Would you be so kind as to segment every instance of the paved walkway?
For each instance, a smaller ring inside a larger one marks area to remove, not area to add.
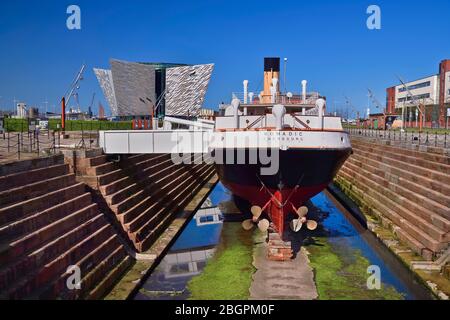
[[[293,260],[287,262],[269,261],[267,258],[267,244],[265,241],[265,236],[260,232],[257,237],[257,242],[254,249],[254,259],[253,264],[257,270],[254,274],[252,284],[250,288],[250,300],[269,300],[273,299],[294,300],[312,300],[318,298],[317,290],[314,281],[313,269],[309,265],[309,261],[304,249],[301,249]]]

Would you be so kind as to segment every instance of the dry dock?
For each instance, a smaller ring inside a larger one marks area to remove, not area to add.
[[[6,163],[0,167],[0,299],[98,299],[104,297],[123,274],[140,259],[149,259],[147,255],[139,255],[150,248],[160,235],[164,233],[175,217],[187,207],[207,182],[213,182],[215,173],[211,165],[174,165],[168,155],[147,155],[130,156],[120,161],[108,159],[99,149],[63,150],[64,154]],[[66,285],[71,274],[72,266],[79,269],[81,287],[75,290]]]
[[[446,299],[450,294],[449,266],[450,194],[450,157],[447,149],[365,136],[355,133],[352,137],[354,153],[338,174],[335,183],[351,201],[343,206],[358,207],[369,231],[364,229],[359,233],[371,232],[382,241],[378,244],[353,231],[321,194],[310,204],[322,225],[318,232],[293,238],[296,257],[287,263],[266,260],[266,246],[263,235],[242,232],[234,208],[230,195],[224,188],[215,193],[217,178],[213,166],[204,164],[175,165],[167,154],[137,155],[114,157],[103,155],[100,149],[64,149],[62,153],[41,158],[9,161],[0,166],[0,299],[44,298],[49,299],[101,299],[149,298],[147,292],[163,292],[152,276],[157,274],[167,280],[164,285],[172,286],[169,264],[179,273],[187,266],[165,258],[196,257],[201,260],[192,261],[183,281],[176,283],[182,288],[170,292],[196,298],[278,299],[389,298],[428,298],[423,286],[429,287],[438,298]],[[180,243],[186,240],[185,232],[191,232],[191,239],[203,234],[202,225],[192,219],[209,195],[211,203],[221,208],[225,218],[224,226],[215,243],[208,247],[184,248]],[[369,263],[380,264],[387,275],[385,290],[377,293],[365,290],[363,285]],[[80,267],[81,289],[73,290],[67,287],[71,266]],[[398,262],[393,262],[392,254],[385,252],[375,259],[371,252],[381,243],[396,255]],[[334,287],[328,277],[330,272],[342,275],[339,287]],[[235,275],[235,282],[231,281],[228,272]],[[307,239],[305,245],[294,242]]]

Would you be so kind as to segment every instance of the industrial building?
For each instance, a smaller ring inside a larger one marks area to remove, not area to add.
[[[387,88],[387,114],[391,114],[404,115],[404,125],[407,127],[417,127],[420,116],[420,110],[419,105],[423,105],[422,109],[423,123],[425,127],[444,128],[447,124],[448,110],[450,107],[450,60],[442,60],[439,65],[439,69],[437,74]]]

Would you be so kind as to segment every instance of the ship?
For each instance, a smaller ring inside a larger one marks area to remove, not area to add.
[[[275,57],[264,58],[264,86],[259,93],[249,92],[247,80],[243,81],[243,93],[233,93],[231,105],[221,107],[223,114],[216,117],[215,127],[216,141],[213,143],[216,169],[222,183],[236,197],[244,200],[250,204],[251,219],[246,219],[242,224],[245,229],[249,230],[257,226],[263,231],[275,232],[283,241],[289,228],[298,233],[302,229],[316,230],[318,222],[309,218],[308,209],[305,205],[307,201],[325,189],[331,182],[352,151],[349,135],[343,128],[341,118],[327,113],[326,106],[326,99],[317,92],[307,92],[307,80],[301,81],[301,93],[280,92],[280,58]],[[272,159],[274,163],[269,163],[266,159]]]

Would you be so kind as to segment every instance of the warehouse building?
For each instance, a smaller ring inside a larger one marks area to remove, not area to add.
[[[404,115],[406,127],[414,127],[418,126],[420,112],[418,104],[423,104],[423,122],[425,127],[441,128],[446,127],[448,114],[448,110],[450,107],[450,60],[444,60],[440,62],[438,74],[433,75],[387,88],[387,114],[393,114]]]

